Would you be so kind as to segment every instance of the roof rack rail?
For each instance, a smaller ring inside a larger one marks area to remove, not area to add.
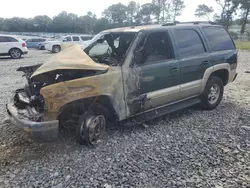
[[[207,21],[196,21],[188,22],[184,22],[174,21],[176,22],[171,22],[163,24],[161,25],[164,26],[168,26],[180,24],[196,24],[194,25],[203,24],[207,24],[216,25],[216,23],[215,22]]]

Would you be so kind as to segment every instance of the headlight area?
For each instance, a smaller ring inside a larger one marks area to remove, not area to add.
[[[39,95],[35,96],[29,96],[25,89],[19,89],[21,90],[17,90],[12,101],[8,104],[6,105],[7,111],[10,117],[10,119],[12,123],[13,124],[27,132],[30,137],[34,140],[39,141],[46,141],[55,140],[58,136],[59,123],[58,120],[47,121],[43,121],[48,118],[43,116],[48,113],[44,113],[46,108],[45,106],[43,97]]]
[[[45,110],[45,105],[43,97],[41,95],[37,95],[29,96],[29,95],[25,89],[21,89],[17,90],[14,96],[14,104],[20,112],[22,116],[24,116],[30,120],[34,121],[39,122],[43,121],[43,117]]]

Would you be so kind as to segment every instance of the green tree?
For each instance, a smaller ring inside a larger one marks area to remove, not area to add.
[[[221,12],[219,20],[216,21],[218,21],[226,27],[228,28],[233,18],[234,13],[235,14],[239,4],[239,0],[216,0],[217,4],[220,5],[221,8]]]
[[[137,20],[141,19],[144,22],[142,23],[146,23],[147,24],[151,22],[152,18],[151,18],[154,13],[154,6],[156,6],[151,3],[145,3],[147,4],[143,4],[141,7],[141,9],[138,15],[137,16]]]
[[[214,11],[213,7],[210,7],[204,4],[201,4],[200,6],[199,4],[195,12],[195,16],[204,18],[208,20],[209,22],[211,19],[211,15]]]
[[[152,7],[151,5],[152,12],[155,17],[155,18],[159,24],[161,20],[165,20],[165,13],[167,0],[152,0]],[[161,15],[162,13],[162,17]]]
[[[176,17],[181,15],[182,11],[185,7],[184,1],[182,0],[173,0],[172,3],[172,9],[173,15],[172,20],[175,21],[176,21]]]
[[[121,24],[125,21],[127,21],[127,6],[124,5],[120,3],[116,4],[114,4],[110,6],[106,9],[104,10],[103,15],[105,19],[110,20],[108,21],[112,24],[117,23]]]
[[[35,16],[33,19],[33,23],[36,31],[41,32],[45,32],[49,31],[50,25],[51,27],[52,20],[51,18],[45,15],[40,15],[42,16]]]
[[[130,1],[127,7],[127,16],[128,20],[127,21],[131,24],[133,24],[135,21],[137,15],[140,10],[140,5],[134,1]]]
[[[240,2],[239,1],[240,7],[241,12],[242,10],[241,26],[241,34],[243,34],[245,32],[246,28],[246,24],[248,23],[248,19],[250,12],[250,0],[239,0]]]
[[[110,25],[108,20],[104,18],[100,18],[102,19],[97,19],[94,26],[93,31],[94,33],[98,33],[104,30],[109,29]]]

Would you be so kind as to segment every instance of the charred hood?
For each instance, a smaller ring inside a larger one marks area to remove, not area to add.
[[[31,78],[33,78],[37,76],[48,72],[52,72],[58,70],[82,70],[89,71],[87,70],[94,71],[106,71],[109,67],[108,65],[100,64],[94,62],[78,45],[65,45],[61,47],[63,50],[50,59],[45,63],[38,68],[37,69],[32,75]]]

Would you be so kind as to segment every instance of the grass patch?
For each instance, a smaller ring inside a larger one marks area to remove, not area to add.
[[[236,47],[237,49],[246,50],[250,50],[250,42],[242,41],[235,41]]]

